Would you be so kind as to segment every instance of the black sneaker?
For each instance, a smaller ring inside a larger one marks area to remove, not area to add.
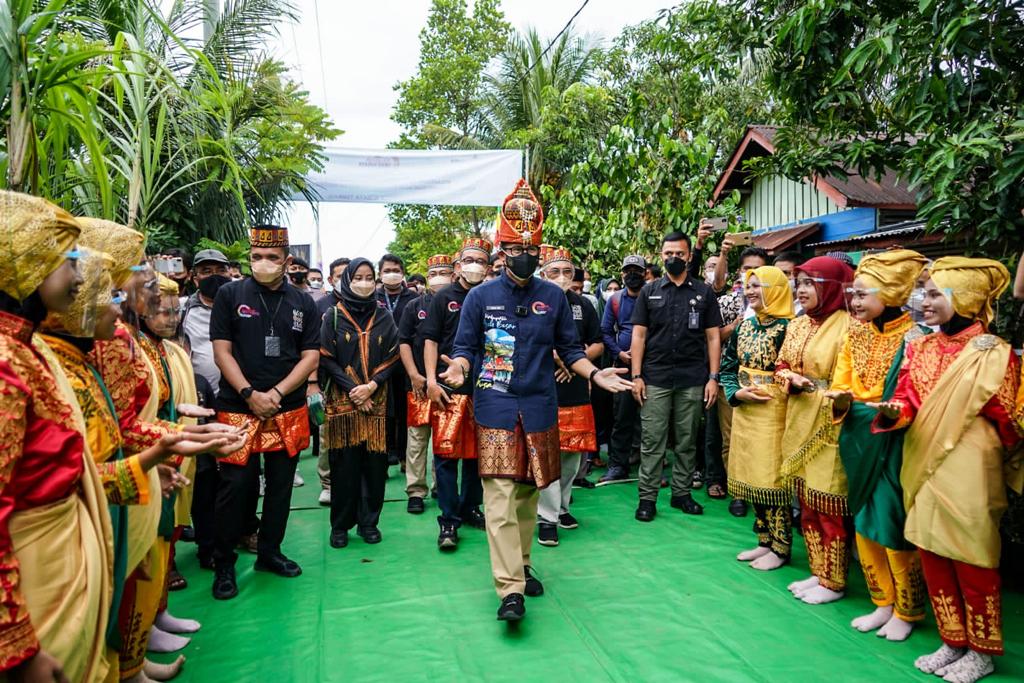
[[[565,529],[575,529],[579,527],[578,521],[574,516],[569,513],[561,513],[558,518],[558,527]]]
[[[387,457],[388,464],[389,466],[400,465],[400,459],[397,453],[389,453]]]
[[[673,496],[670,501],[670,506],[680,510],[687,514],[696,515],[702,515],[704,511],[703,507],[693,499],[692,494],[688,494],[681,496]]]
[[[520,621],[525,615],[525,604],[524,595],[517,593],[512,593],[503,598],[497,613],[497,619],[501,621],[514,622]]]
[[[701,471],[695,470],[692,476],[691,480],[691,484],[692,488],[697,489],[702,488],[704,484],[703,475]]]
[[[459,541],[458,532],[454,524],[448,523],[441,523],[440,532],[437,541],[438,548],[441,550],[452,550],[456,549]]]
[[[605,473],[605,474],[601,476],[596,485],[597,486],[620,483],[629,481],[629,472],[624,468],[617,466],[610,466]]]
[[[640,500],[638,507],[635,513],[635,520],[643,522],[652,522],[656,515],[656,505],[654,501],[644,500]]]
[[[529,597],[538,597],[543,595],[544,589],[542,583],[534,575],[531,567],[528,565],[524,567],[526,579],[525,586],[525,595]]]
[[[542,545],[550,547],[554,547],[559,545],[557,526],[556,524],[546,523],[540,522],[542,523],[538,523],[538,542]]]
[[[216,567],[214,581],[212,587],[212,594],[215,599],[220,600],[226,600],[234,598],[238,595],[238,591],[234,566]]]
[[[408,499],[407,506],[407,512],[411,514],[422,514],[425,509],[424,501],[422,497],[412,496]]]
[[[463,523],[473,528],[484,530],[486,527],[486,519],[484,513],[477,508],[471,509],[462,516]]]

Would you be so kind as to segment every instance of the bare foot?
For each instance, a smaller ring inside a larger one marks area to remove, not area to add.
[[[878,629],[884,626],[893,616],[893,606],[889,606],[877,607],[873,612],[856,618],[852,620],[851,626],[861,632],[866,632]]]
[[[744,562],[749,562],[757,559],[771,552],[769,548],[759,546],[754,549],[742,552],[737,555],[737,560]]]
[[[770,551],[751,563],[752,568],[764,571],[770,571],[782,567],[786,562],[786,560],[772,551]]]
[[[790,583],[787,588],[792,593],[797,594],[819,585],[819,578],[813,575],[808,578]]]
[[[844,597],[844,592],[840,591],[834,591],[819,585],[800,593],[798,597],[804,602],[808,604],[825,604],[834,602]]]

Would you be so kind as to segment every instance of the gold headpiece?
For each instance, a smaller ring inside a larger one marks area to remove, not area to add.
[[[864,280],[872,287],[878,289],[878,297],[886,306],[897,307],[906,304],[921,273],[928,261],[925,257],[914,251],[904,248],[863,256],[854,276]]]
[[[14,192],[0,190],[0,251],[4,251],[4,258],[0,260],[0,290],[21,301],[31,295],[49,275],[59,268],[74,248],[79,238],[81,228],[78,222],[62,208],[41,198]]]
[[[937,259],[929,269],[929,275],[938,287],[949,291],[954,311],[965,318],[982,321],[986,326],[993,320],[994,314],[993,304],[1009,285],[1011,278],[1009,270],[1001,263],[992,259],[951,256]]]
[[[91,249],[105,252],[113,258],[112,276],[114,285],[118,287],[124,287],[131,275],[133,267],[138,266],[145,257],[145,237],[142,233],[115,222],[96,218],[85,217],[77,219],[82,226],[80,243]]]

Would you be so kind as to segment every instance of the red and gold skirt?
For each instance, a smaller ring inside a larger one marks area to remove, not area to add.
[[[454,394],[444,410],[434,408],[430,414],[430,422],[432,430],[432,448],[434,455],[445,458],[476,459],[478,455],[476,436],[476,426],[471,395]]]
[[[559,407],[558,414],[559,445],[562,452],[597,452],[596,427],[592,405],[588,403],[583,405],[564,407]]]
[[[479,475],[483,478],[510,478],[535,484],[539,488],[544,488],[561,476],[561,457],[557,424],[542,432],[524,433],[520,421],[514,431],[477,427],[477,439],[479,455]]]
[[[409,391],[407,394],[407,427],[419,427],[431,425],[431,406],[432,402],[427,398],[418,399],[413,392]]]
[[[245,466],[251,453],[286,451],[290,457],[295,457],[309,445],[310,435],[307,407],[304,405],[293,410],[275,415],[264,420],[250,414],[225,412],[218,412],[216,418],[218,422],[245,429],[249,438],[242,448],[228,456],[218,459],[222,463]]]

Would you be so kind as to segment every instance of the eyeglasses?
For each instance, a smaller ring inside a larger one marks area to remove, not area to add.
[[[881,290],[878,288],[852,288],[852,287],[845,290],[846,294],[855,300],[860,300],[865,298],[868,296],[877,294]]]
[[[572,267],[566,268],[559,268],[554,267],[545,269],[545,273],[548,278],[552,279],[562,276],[571,278],[574,274],[574,270]]]
[[[467,256],[459,260],[464,265],[472,265],[474,264],[486,266],[488,264],[488,260],[485,258],[476,258]]]
[[[805,276],[803,277],[796,278],[796,282],[797,286],[809,286],[813,287],[814,283],[822,284],[829,281],[829,280],[825,278]]]
[[[124,303],[127,299],[127,293],[122,290],[118,290],[113,292],[112,297],[112,303],[118,305]]]
[[[525,253],[531,256],[539,256],[540,252],[540,247],[535,245],[511,245],[502,249],[510,256],[517,257],[522,255]]]
[[[76,248],[65,252],[64,257],[69,260],[77,261],[81,256],[80,250]]]

